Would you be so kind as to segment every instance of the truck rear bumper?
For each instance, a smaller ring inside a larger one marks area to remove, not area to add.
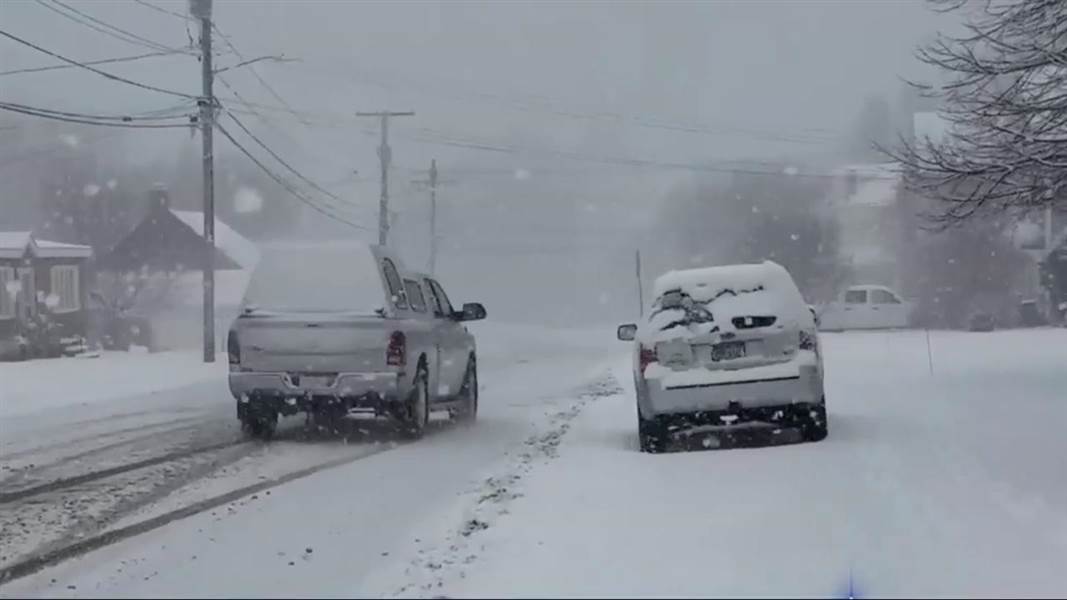
[[[394,400],[400,397],[400,375],[394,372],[372,373],[340,373],[335,376],[317,378],[313,375],[293,376],[283,372],[230,372],[229,377],[229,386],[232,394],[238,401],[247,402],[269,399],[325,398],[333,400],[353,400],[373,396],[385,401]]]

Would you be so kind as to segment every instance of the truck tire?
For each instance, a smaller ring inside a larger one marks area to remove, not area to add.
[[[414,388],[407,402],[407,409],[404,421],[404,434],[411,439],[418,439],[424,436],[429,419],[430,408],[429,404],[428,375],[425,367],[420,365],[415,377]]]
[[[464,423],[471,423],[475,421],[477,417],[478,405],[478,396],[479,392],[478,387],[477,366],[475,357],[471,356],[469,360],[467,368],[460,392],[460,406],[454,411],[452,416],[456,421]]]
[[[258,414],[256,415],[248,415],[242,422],[242,428],[251,438],[267,441],[271,440],[277,428],[277,414],[268,415],[264,414]]]

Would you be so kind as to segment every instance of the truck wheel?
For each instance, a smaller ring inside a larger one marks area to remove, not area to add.
[[[424,434],[429,418],[429,406],[428,377],[425,367],[420,366],[415,378],[414,388],[408,401],[406,418],[404,425],[406,435],[412,439],[420,439]]]
[[[243,424],[246,431],[252,438],[268,441],[272,438],[276,430],[277,422],[276,415],[272,418],[262,415],[247,419]]]
[[[249,410],[248,405],[238,404],[238,416],[241,422],[242,430],[249,436],[255,439],[270,440],[274,435],[277,425],[278,416],[276,412],[263,410],[257,411]]]
[[[825,403],[810,411],[802,430],[804,441],[815,442],[824,440],[828,435],[828,423]]]
[[[478,388],[477,367],[475,358],[472,356],[469,362],[463,383],[461,387],[460,396],[461,405],[453,412],[453,418],[458,421],[466,423],[470,423],[476,421],[478,406],[478,396],[479,392]]]

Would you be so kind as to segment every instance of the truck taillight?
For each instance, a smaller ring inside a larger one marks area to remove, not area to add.
[[[809,350],[813,351],[816,350],[816,338],[814,333],[806,331],[800,331],[799,336],[799,348],[803,350]]]
[[[230,330],[228,334],[227,343],[228,357],[230,365],[239,365],[241,361],[241,350],[236,330]]]
[[[656,352],[654,348],[649,348],[642,345],[639,352],[639,369],[642,376],[646,367],[650,364],[658,360]]]
[[[392,366],[404,366],[406,363],[406,338],[403,332],[396,331],[391,334],[387,348],[386,359],[387,365]]]

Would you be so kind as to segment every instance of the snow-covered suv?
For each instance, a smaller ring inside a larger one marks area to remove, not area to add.
[[[761,263],[672,271],[657,278],[654,288],[655,299],[645,323],[620,325],[617,336],[624,341],[634,341],[634,371],[641,450],[654,453],[663,450],[676,432],[708,431],[727,434],[741,428],[766,427],[798,430],[804,440],[815,441],[826,438],[827,430],[822,361],[815,319],[789,273],[782,266],[769,261]]]

